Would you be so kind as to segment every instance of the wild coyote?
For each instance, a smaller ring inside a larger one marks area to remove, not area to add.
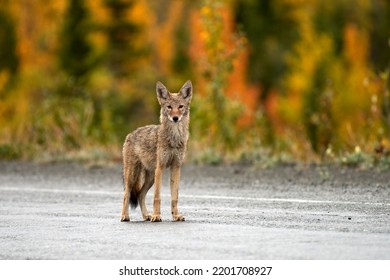
[[[130,221],[129,214],[129,202],[133,208],[136,208],[139,202],[142,213],[143,219],[157,222],[161,222],[160,211],[160,192],[162,181],[162,172],[164,168],[170,168],[171,212],[174,221],[184,221],[185,219],[179,212],[177,208],[180,173],[180,169],[184,159],[189,133],[190,104],[192,97],[192,85],[191,81],[187,81],[182,87],[178,93],[170,93],[167,89],[161,82],[157,82],[156,87],[157,97],[158,101],[161,106],[160,115],[160,125],[150,125],[139,128],[127,135],[123,148],[123,160],[124,192],[121,222]],[[153,214],[149,214],[145,204],[145,196],[153,184],[155,185],[154,193]]]

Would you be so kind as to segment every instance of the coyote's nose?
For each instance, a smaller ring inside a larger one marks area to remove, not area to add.
[[[172,118],[174,122],[178,122],[179,118],[176,116],[175,116]]]

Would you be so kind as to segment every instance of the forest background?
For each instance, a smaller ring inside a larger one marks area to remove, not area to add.
[[[216,164],[231,162],[269,166],[279,162],[334,162],[355,166],[377,166],[390,169],[390,1],[384,0],[214,0],[188,1],[178,0],[0,0],[0,159],[72,160],[119,161],[125,135],[137,127],[158,122],[159,110],[155,92],[156,81],[160,80],[174,93],[186,82],[190,78],[195,86],[191,114],[191,135],[187,161]]]

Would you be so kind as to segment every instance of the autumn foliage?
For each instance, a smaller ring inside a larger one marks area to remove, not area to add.
[[[128,132],[139,126],[158,122],[158,106],[155,95],[155,82],[160,80],[170,88],[178,88],[189,78],[194,82],[194,93],[191,120],[190,160],[213,163],[236,161],[264,164],[280,160],[335,161],[353,165],[367,162],[390,166],[390,65],[390,3],[384,0],[364,1],[237,0],[195,1],[155,0],[62,0],[54,1],[32,0],[0,0],[0,158],[53,159],[91,158],[104,159],[119,158],[123,139]]]

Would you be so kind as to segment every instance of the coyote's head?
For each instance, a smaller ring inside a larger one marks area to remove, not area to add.
[[[167,89],[161,82],[157,82],[156,87],[157,97],[159,102],[161,106],[161,111],[160,120],[163,121],[163,118],[168,118],[168,120],[174,123],[179,123],[183,118],[189,116],[189,107],[192,96],[192,84],[189,79],[182,87],[178,93],[170,93]]]

